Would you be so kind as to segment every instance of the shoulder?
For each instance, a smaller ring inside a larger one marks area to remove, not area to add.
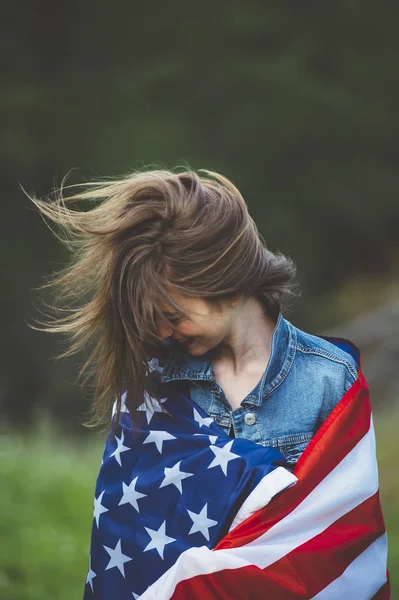
[[[320,403],[318,421],[319,425],[324,421],[356,380],[358,375],[358,366],[352,355],[336,345],[321,337],[307,333],[295,327],[296,333],[296,350],[295,359],[299,378],[304,386],[318,390]]]
[[[310,358],[316,369],[317,365],[321,369],[331,369],[335,372],[341,372],[349,382],[353,383],[357,379],[358,371],[358,366],[352,355],[336,345],[321,337],[305,332],[298,328],[294,327],[296,331],[296,354],[305,359]]]

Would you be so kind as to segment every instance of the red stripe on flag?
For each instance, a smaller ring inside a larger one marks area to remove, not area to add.
[[[174,600],[204,600],[231,600],[235,598],[242,600],[259,600],[264,597],[263,593],[264,581],[264,572],[256,566],[252,565],[238,569],[228,569],[207,575],[196,576],[191,579],[180,581],[177,585],[171,599]],[[254,596],[254,588],[256,591]]]
[[[391,598],[391,592],[390,587],[389,574],[387,570],[387,581],[374,596],[373,596],[371,600],[390,600]]]
[[[367,384],[360,372],[358,378],[335,408],[316,434],[297,463],[294,473],[298,478],[296,485],[275,496],[267,506],[254,513],[230,532],[215,546],[215,550],[230,548],[246,545],[257,538],[286,516],[301,503],[318,484],[325,478],[358,443],[368,431],[370,427],[371,412]]]

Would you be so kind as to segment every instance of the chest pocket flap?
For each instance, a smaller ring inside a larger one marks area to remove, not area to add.
[[[280,437],[265,441],[262,445],[276,447],[286,459],[291,467],[295,466],[296,463],[314,435],[314,432],[306,432],[308,433],[303,433]]]

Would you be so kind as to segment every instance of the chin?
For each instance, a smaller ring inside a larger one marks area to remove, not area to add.
[[[206,349],[199,347],[198,349],[198,344],[196,344],[191,348],[186,348],[185,351],[189,354],[196,355],[200,356],[206,353]]]

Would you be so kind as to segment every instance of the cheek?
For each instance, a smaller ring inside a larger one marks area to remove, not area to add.
[[[205,336],[210,336],[217,335],[220,330],[221,325],[220,320],[214,318],[211,316],[204,321],[198,322],[188,321],[180,324],[177,329],[180,335],[188,337],[192,337],[204,335]]]
[[[199,332],[199,328],[197,324],[190,322],[186,322],[188,323],[183,323],[177,327],[177,329],[180,335],[187,337],[193,336],[197,333]]]

